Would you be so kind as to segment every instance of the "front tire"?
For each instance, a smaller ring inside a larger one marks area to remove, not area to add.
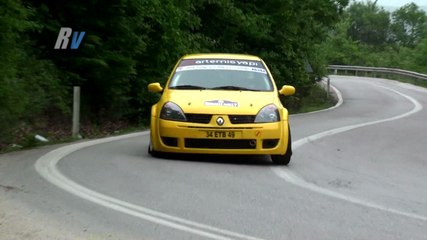
[[[286,153],[283,155],[271,155],[272,162],[275,164],[280,165],[288,165],[291,160],[292,153],[292,149],[291,132],[289,126],[288,127],[288,143]]]
[[[160,152],[154,150],[152,146],[151,141],[150,142],[148,146],[148,153],[153,157],[160,157],[161,153],[160,155]]]

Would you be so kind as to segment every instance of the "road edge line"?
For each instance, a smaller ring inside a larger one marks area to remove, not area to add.
[[[383,211],[423,221],[427,221],[427,217],[420,215],[382,206],[374,203],[339,193],[329,189],[318,186],[305,180],[301,177],[294,173],[289,168],[283,167],[271,167],[270,169],[280,178],[290,183],[317,193],[343,200],[359,205]],[[372,84],[393,92],[405,98],[414,104],[414,107],[409,111],[389,118],[362,123],[341,127],[321,132],[298,140],[293,143],[292,144],[293,149],[297,149],[308,143],[330,136],[345,132],[359,128],[396,120],[407,117],[422,110],[423,106],[414,98],[391,88],[381,86],[377,84]]]
[[[147,135],[150,131],[143,131],[124,135],[92,140],[73,144],[58,148],[49,152],[38,159],[34,165],[37,172],[45,179],[52,184],[76,196],[102,206],[164,226],[194,234],[213,239],[222,240],[233,239],[229,237],[251,240],[262,240],[259,238],[253,237],[223,229],[195,222],[167,214],[147,208],[123,201],[97,192],[76,183],[61,173],[57,167],[58,162],[66,156],[76,151],[99,144],[122,140],[129,138]]]

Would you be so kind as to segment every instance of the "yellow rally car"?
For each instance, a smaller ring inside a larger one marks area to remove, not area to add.
[[[288,120],[288,110],[281,105],[278,94],[291,95],[295,93],[295,88],[287,84],[278,90],[269,70],[263,60],[255,56],[235,54],[193,54],[185,56],[179,60],[174,69],[164,88],[158,83],[152,83],[148,85],[149,92],[162,93],[160,101],[153,105],[151,110],[150,143],[148,151],[154,156],[164,152],[171,153],[228,154],[259,154],[270,155],[273,162],[277,164],[289,164],[292,155],[291,142],[291,136]]]

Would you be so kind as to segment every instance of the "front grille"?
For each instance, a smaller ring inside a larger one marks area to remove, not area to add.
[[[204,139],[186,138],[185,141],[185,147],[188,148],[201,148],[222,149],[255,149],[256,147],[256,140],[254,139],[238,139],[240,140],[232,139]]]
[[[230,122],[233,124],[239,124],[254,123],[256,115],[229,115]]]
[[[197,123],[201,123],[205,124],[209,123],[212,117],[212,114],[193,114],[187,113],[186,115],[185,113],[188,122]]]

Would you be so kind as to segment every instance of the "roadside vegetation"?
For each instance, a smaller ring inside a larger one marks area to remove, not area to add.
[[[393,12],[389,12],[377,5],[374,0],[366,2],[355,2],[345,9],[340,21],[334,27],[330,29],[328,36],[325,41],[318,45],[321,50],[325,64],[342,65],[351,65],[375,67],[384,67],[404,69],[421,73],[427,73],[427,16],[425,11],[415,4],[411,3],[403,6]]]
[[[0,2],[0,96],[0,150],[36,145],[33,135],[38,134],[47,137],[51,141],[70,141],[71,129],[72,86],[81,86],[82,93],[81,112],[81,133],[83,137],[104,136],[147,126],[151,106],[159,96],[147,92],[146,85],[152,82],[165,82],[175,63],[184,54],[202,52],[222,52],[254,54],[263,58],[269,66],[278,85],[291,84],[297,88],[297,95],[283,99],[285,104],[293,113],[329,106],[333,103],[317,85],[318,80],[327,74],[325,67],[329,64],[393,67],[427,73],[427,57],[426,14],[414,4],[407,5],[391,13],[386,11],[372,2],[357,3],[346,0],[322,1],[315,0],[301,1],[282,0],[260,1],[222,0],[180,1],[153,0],[67,1],[4,0]],[[53,49],[61,27],[70,27],[75,31],[86,31],[79,49]]]

